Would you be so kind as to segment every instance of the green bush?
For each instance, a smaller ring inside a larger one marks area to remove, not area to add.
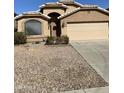
[[[14,32],[14,44],[25,44],[27,40],[26,36],[24,32]]]
[[[48,36],[46,42],[46,44],[53,44],[54,43],[56,38],[51,36]]]
[[[61,36],[62,41],[66,44],[70,43],[69,42],[69,37],[67,36]]]
[[[56,43],[58,43],[58,44],[62,42],[62,41],[61,37],[56,37]]]
[[[55,39],[55,37],[49,36],[47,38],[48,41],[52,40],[53,42]]]
[[[47,36],[46,44],[68,44],[69,43],[69,39],[68,36],[55,37],[49,36],[48,38]]]

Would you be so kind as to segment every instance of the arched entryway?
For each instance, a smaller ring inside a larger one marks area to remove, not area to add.
[[[51,19],[49,20],[50,34],[52,36],[56,36],[54,37],[58,36],[57,37],[61,36],[61,31],[60,20],[57,18],[61,15],[58,13],[53,12],[53,13],[48,14],[49,17],[50,15]]]
[[[36,20],[29,20],[25,22],[25,31],[26,35],[41,35],[42,33],[41,22]]]

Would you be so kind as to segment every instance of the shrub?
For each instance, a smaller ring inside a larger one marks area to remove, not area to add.
[[[68,44],[69,43],[69,39],[68,36],[55,37],[49,36],[51,37],[47,37],[46,43],[47,45],[52,44]]]
[[[61,37],[56,37],[56,43],[58,44],[62,42],[62,41]]]
[[[62,41],[66,44],[70,43],[69,42],[69,37],[67,36],[61,36]]]
[[[48,42],[50,40],[54,41],[55,39],[55,37],[49,36],[47,38]]]
[[[48,36],[46,42],[46,44],[53,44],[54,43],[56,38],[52,36]]]
[[[25,44],[27,40],[26,36],[24,32],[14,32],[14,44]]]

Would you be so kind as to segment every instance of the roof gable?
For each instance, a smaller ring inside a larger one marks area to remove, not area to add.
[[[20,19],[24,17],[41,17],[48,20],[50,19],[50,17],[39,12],[35,11],[30,11],[32,12],[25,12],[19,15],[14,18],[16,20]]]
[[[109,12],[106,10],[102,8],[94,6],[91,7],[91,6],[87,7],[81,7],[80,9],[80,7],[70,12],[65,14],[58,17],[58,19],[62,19],[71,15],[73,15],[73,14],[83,10],[96,10],[106,14],[109,15]]]
[[[68,6],[69,5],[77,6],[78,7],[82,7],[82,4],[81,4],[77,2],[64,2],[62,3]]]

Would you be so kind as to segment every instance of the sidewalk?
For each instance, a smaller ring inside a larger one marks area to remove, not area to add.
[[[71,91],[61,92],[62,93],[109,93],[109,87],[101,87],[99,88],[94,88],[82,90],[75,90]]]

